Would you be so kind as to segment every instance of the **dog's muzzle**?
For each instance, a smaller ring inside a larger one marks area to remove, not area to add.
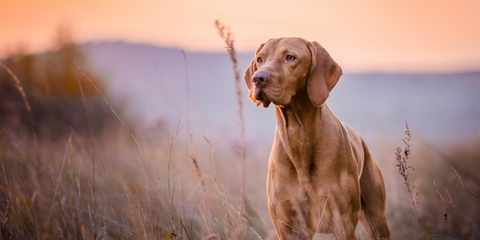
[[[262,90],[262,86],[263,88],[265,84],[270,81],[270,76],[268,72],[261,70],[256,72],[255,73],[252,78],[252,81],[255,86],[253,90],[253,94],[252,94],[254,99],[261,102],[264,108],[267,108],[271,102],[267,95]],[[256,103],[257,106],[261,103]]]
[[[270,80],[270,75],[265,71],[261,70],[256,72],[255,73],[252,78],[252,80],[255,86],[259,88],[261,87]]]

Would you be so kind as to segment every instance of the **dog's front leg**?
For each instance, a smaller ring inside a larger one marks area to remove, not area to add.
[[[271,218],[278,236],[280,240],[301,239],[312,239],[314,232],[308,228],[308,224],[305,222],[306,218],[304,211],[303,211],[296,206],[292,206],[292,201],[288,200],[284,200],[275,204],[269,203],[269,210]]]
[[[355,240],[359,239],[355,231],[355,227],[353,226],[352,222],[348,221],[344,222],[341,222],[337,225],[333,227],[333,235],[335,239],[350,239]]]
[[[356,227],[358,223],[358,215],[361,213],[358,209],[351,212],[346,212],[343,210],[348,209],[347,205],[336,204],[332,210],[333,218],[331,224],[331,228],[333,235],[335,239],[348,239],[348,240],[352,239],[354,240],[359,239],[355,231]],[[342,201],[338,201],[334,203],[338,203]]]

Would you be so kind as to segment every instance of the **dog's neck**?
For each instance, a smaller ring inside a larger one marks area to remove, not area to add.
[[[342,136],[342,129],[341,124],[325,103],[319,107],[315,107],[310,101],[307,95],[295,95],[288,106],[275,106],[276,119],[277,123],[276,134],[274,143],[278,148],[282,148],[284,152],[298,171],[307,170],[310,166],[315,158],[317,153],[323,151],[336,151],[341,148],[342,139],[332,139],[332,136]]]
[[[277,128],[288,130],[288,135],[296,133],[294,132],[302,133],[305,129],[309,129],[311,133],[304,132],[305,136],[303,137],[307,137],[314,133],[311,129],[334,128],[340,127],[338,120],[335,115],[331,112],[326,103],[318,107],[314,106],[309,99],[307,95],[295,95],[291,100],[290,104],[286,106],[280,106],[276,105],[275,108],[277,124]]]

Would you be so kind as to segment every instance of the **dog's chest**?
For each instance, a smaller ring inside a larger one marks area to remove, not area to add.
[[[328,124],[337,123],[328,119],[321,119],[327,115],[322,114],[322,108],[313,109],[316,111],[300,111],[298,107],[276,108],[277,125],[277,129],[272,154],[273,160],[280,166],[285,169],[290,169],[284,174],[291,174],[293,170],[296,176],[308,176],[315,175],[320,178],[319,174],[323,176],[322,172],[327,171],[332,165],[328,163],[335,159],[328,156],[333,156],[338,148],[338,139],[327,137],[331,135],[332,128],[323,124]],[[302,183],[302,178],[297,180]],[[306,183],[311,180],[305,179]]]
[[[278,160],[291,162],[291,163],[297,172],[299,171],[303,172],[308,170],[314,163],[315,159],[315,149],[312,142],[312,137],[310,133],[305,131],[301,126],[296,126],[293,124],[286,129],[278,133],[280,140],[278,143],[281,146],[275,146],[279,154],[274,157]]]

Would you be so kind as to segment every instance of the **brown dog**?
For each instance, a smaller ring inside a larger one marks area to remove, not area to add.
[[[355,229],[359,220],[372,239],[390,239],[390,234],[385,215],[386,192],[381,172],[360,135],[348,125],[339,121],[325,104],[326,100],[342,74],[342,70],[321,45],[316,42],[310,42],[301,38],[280,38],[269,40],[258,48],[255,58],[245,72],[244,79],[249,90],[249,96],[257,106],[261,104],[266,108],[271,103],[275,104],[277,127],[268,165],[267,189],[269,212],[276,231],[280,239],[306,238],[311,239],[315,233],[333,233],[335,239],[358,239]]]

